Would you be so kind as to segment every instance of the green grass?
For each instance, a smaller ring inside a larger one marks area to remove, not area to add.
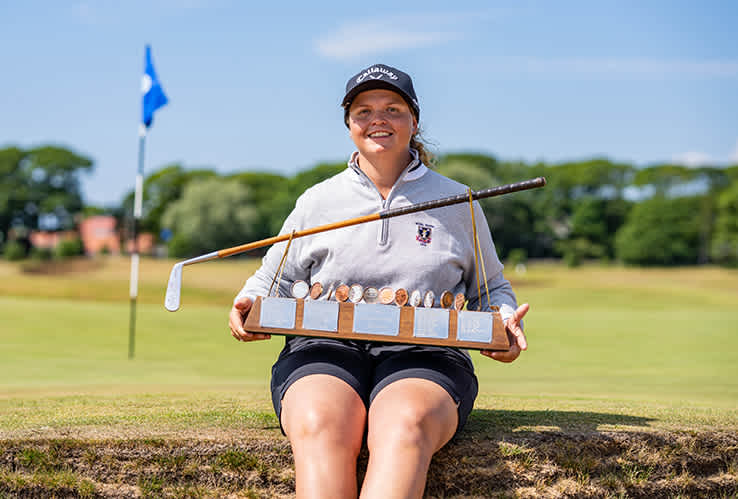
[[[41,427],[139,425],[263,427],[273,425],[268,392],[270,368],[284,340],[280,338],[249,344],[234,341],[227,327],[227,314],[233,296],[258,262],[240,259],[185,268],[182,307],[176,314],[165,311],[162,302],[171,261],[143,260],[135,359],[128,360],[128,261],[111,257],[97,262],[78,262],[70,273],[56,267],[23,273],[18,265],[0,263],[0,433]],[[528,415],[519,426],[566,426],[567,414],[588,413],[621,416],[602,421],[601,425],[629,425],[628,414],[643,418],[638,425],[712,425],[736,427],[738,419],[738,272],[714,268],[653,270],[593,267],[572,270],[553,265],[533,265],[525,275],[509,274],[520,300],[532,303],[525,324],[530,347],[513,365],[500,364],[472,352],[481,386],[476,408]],[[502,416],[479,413],[478,420]],[[555,421],[548,421],[551,411],[557,411]]]
[[[294,474],[289,447],[272,412],[268,386],[271,366],[282,345],[282,338],[246,344],[233,340],[227,327],[227,315],[234,295],[259,261],[233,259],[185,268],[181,311],[169,314],[162,306],[171,261],[142,260],[135,358],[128,360],[128,260],[113,257],[62,264],[0,264],[0,496],[157,497],[247,497],[288,496],[294,492]],[[464,432],[433,458],[426,492],[431,496],[734,497],[738,485],[738,271],[713,268],[645,269],[589,266],[573,270],[555,265],[537,264],[524,275],[509,274],[520,301],[532,304],[524,323],[530,347],[514,364],[500,364],[473,352],[481,391]],[[366,468],[367,453],[361,452],[359,472]]]

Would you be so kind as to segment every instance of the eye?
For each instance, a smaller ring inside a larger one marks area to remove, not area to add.
[[[392,106],[389,106],[387,109],[388,112],[394,114],[401,112],[400,111],[400,109],[396,107]]]
[[[355,112],[355,115],[358,117],[365,117],[369,115],[369,111],[366,107]]]

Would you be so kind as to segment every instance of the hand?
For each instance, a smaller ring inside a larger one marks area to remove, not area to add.
[[[526,303],[517,308],[511,317],[506,321],[505,328],[511,345],[510,350],[506,352],[498,351],[482,350],[481,354],[499,361],[508,363],[513,361],[519,356],[522,351],[527,349],[527,342],[523,331],[519,323],[529,310],[530,306]]]
[[[247,342],[250,341],[269,339],[272,335],[261,333],[254,333],[248,332],[243,329],[243,325],[248,313],[252,306],[252,301],[248,298],[242,298],[236,301],[229,314],[229,325],[233,337],[238,340]]]

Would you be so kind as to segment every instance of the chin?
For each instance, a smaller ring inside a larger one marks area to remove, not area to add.
[[[366,147],[364,148],[367,153],[371,153],[375,154],[380,153],[386,153],[394,151],[398,149],[396,144],[392,144],[384,145],[375,143],[371,143]]]

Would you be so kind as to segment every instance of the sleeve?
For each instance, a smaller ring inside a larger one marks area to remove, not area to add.
[[[480,246],[480,250],[484,264],[484,272],[482,272],[473,264],[473,270],[469,272],[466,281],[467,295],[468,301],[467,310],[487,310],[489,305],[498,306],[504,323],[514,312],[517,307],[516,297],[509,282],[503,275],[503,265],[499,260],[487,221],[479,202],[474,202],[475,219]],[[481,298],[477,286],[477,275],[479,271],[479,277]],[[472,239],[471,258],[474,262],[474,248]],[[487,295],[487,288],[489,292],[489,302]],[[486,288],[484,287],[486,274]]]
[[[279,264],[289,241],[284,241],[271,246],[263,258],[261,267],[249,278],[235,298],[234,302],[245,297],[255,300],[256,296],[267,296],[270,287],[279,269]],[[291,284],[297,280],[309,280],[309,269],[301,267],[299,255],[303,243],[301,239],[294,239],[291,243],[287,257],[283,266],[279,289],[279,296],[290,296]],[[294,230],[299,230],[303,227],[304,219],[302,205],[299,199],[295,207],[285,221],[278,235],[287,234]]]

